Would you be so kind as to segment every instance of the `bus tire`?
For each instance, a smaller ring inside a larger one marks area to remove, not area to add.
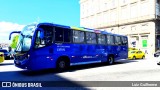
[[[114,62],[114,58],[111,56],[109,56],[107,62],[107,64],[112,65]]]
[[[59,71],[64,71],[68,69],[69,67],[69,62],[66,62],[68,61],[64,59],[66,58],[62,58],[58,59],[58,60],[56,64],[56,69]]]

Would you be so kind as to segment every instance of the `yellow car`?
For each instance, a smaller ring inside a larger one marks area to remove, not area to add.
[[[132,50],[128,52],[128,59],[134,59],[132,60],[139,59],[144,59],[145,57],[145,53],[143,51],[137,50]]]
[[[4,60],[4,53],[2,52],[0,52],[0,62],[1,64]]]
[[[134,50],[139,50],[136,48],[130,48],[132,47],[128,48],[129,51]]]

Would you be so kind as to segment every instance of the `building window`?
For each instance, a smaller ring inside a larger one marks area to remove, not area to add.
[[[141,30],[146,31],[148,27],[148,24],[142,24],[141,29]]]
[[[110,21],[112,22],[116,21],[117,17],[117,9],[112,9],[110,12]]]
[[[109,11],[106,11],[102,14],[104,14],[103,20],[106,25],[110,20],[111,19],[107,19],[111,17]]]
[[[122,5],[126,4],[128,0],[121,0],[120,4],[121,2],[121,6]]]
[[[148,2],[144,2],[144,0],[141,4],[141,8],[140,11],[141,9],[140,15],[141,13],[141,16],[147,15],[150,10],[146,10],[147,7],[148,9]]]
[[[107,8],[108,5],[106,1],[104,4],[105,9],[106,8]]]
[[[126,5],[122,7],[121,8],[121,20],[123,20],[127,19],[129,15],[126,14],[128,14],[128,10],[126,9],[128,9]]]
[[[126,4],[127,0],[122,0],[124,4],[125,2]]]
[[[115,8],[116,4],[115,0],[112,0],[111,3],[111,8]]]
[[[111,29],[111,32],[114,33],[114,29]]]
[[[108,2],[107,2],[104,0],[104,2],[100,2],[100,7],[101,11],[103,11],[107,10],[108,6]]]
[[[160,35],[156,35],[156,48],[159,49],[160,49]]]
[[[122,27],[120,33],[123,34],[127,32],[125,27]]]
[[[136,31],[136,27],[134,26],[132,26],[131,29],[131,31]]]
[[[138,12],[137,7],[137,3],[133,3],[129,6],[131,6],[130,9],[130,14],[131,16],[129,17],[133,18],[137,17],[137,10]]]

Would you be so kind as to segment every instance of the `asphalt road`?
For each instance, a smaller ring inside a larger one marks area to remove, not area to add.
[[[98,64],[85,65],[77,66],[70,67],[70,69],[64,72],[58,72],[53,69],[37,71],[29,71],[20,69],[14,66],[13,61],[14,60],[7,60],[4,62],[0,64],[0,81],[71,81],[69,82],[76,81],[160,81],[160,66],[156,64],[156,60],[153,58],[148,58],[148,59],[141,60],[143,59],[135,60],[125,60],[117,62],[114,65]],[[87,89],[85,88],[80,88],[83,89]],[[84,87],[86,86],[81,86]]]

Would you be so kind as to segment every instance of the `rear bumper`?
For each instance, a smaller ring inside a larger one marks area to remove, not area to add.
[[[132,57],[128,57],[128,59],[132,59]]]
[[[2,57],[0,57],[0,63],[4,62],[4,58]]]

